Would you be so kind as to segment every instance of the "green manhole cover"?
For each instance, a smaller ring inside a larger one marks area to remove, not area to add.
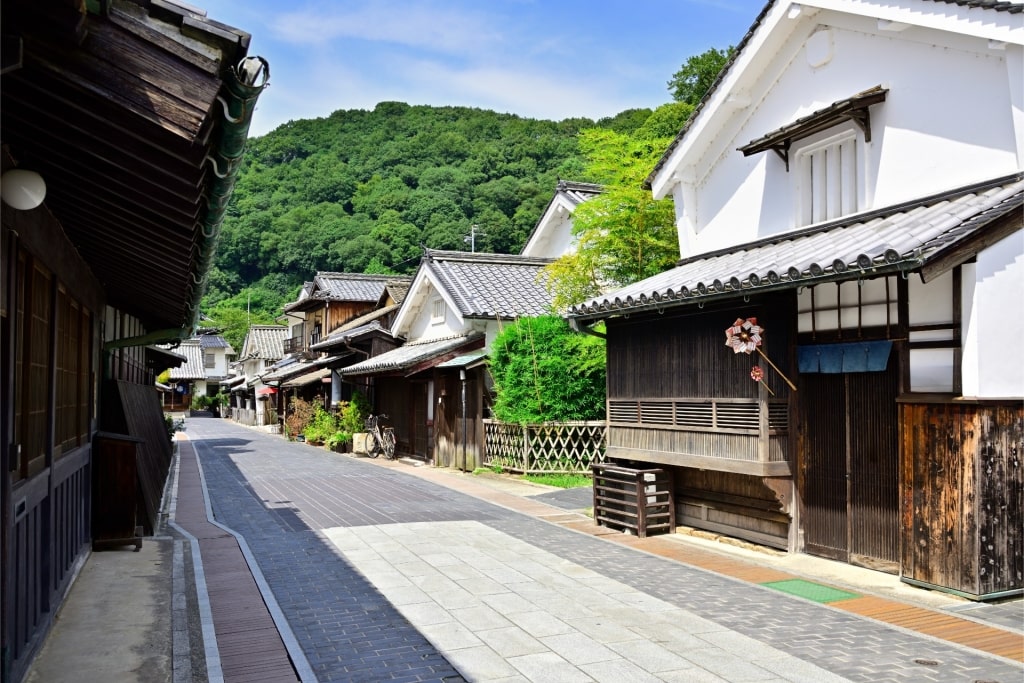
[[[789,594],[801,597],[819,603],[827,603],[859,597],[858,594],[823,585],[800,579],[785,580],[763,583],[762,585]]]

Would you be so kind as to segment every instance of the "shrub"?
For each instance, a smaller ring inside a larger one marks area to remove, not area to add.
[[[190,408],[198,411],[207,410],[211,407],[212,400],[210,396],[203,394],[194,394],[191,401]]]
[[[493,343],[490,363],[497,393],[493,414],[501,421],[516,423],[603,419],[605,412],[605,341],[595,336],[574,333],[563,319],[553,316],[542,316],[535,318],[524,318],[501,331]]]
[[[325,443],[335,432],[340,431],[335,416],[331,413],[327,411],[320,405],[316,405],[314,411],[312,418],[303,431],[307,443]]]
[[[174,436],[177,431],[185,431],[185,423],[184,419],[179,419],[175,420],[172,415],[165,414],[164,417],[165,427],[169,441],[173,444]]]
[[[365,421],[370,413],[370,406],[368,401],[364,395],[359,392],[354,392],[352,396],[352,400],[348,402],[342,402],[339,407],[340,417],[339,426],[341,430],[351,435],[365,430]]]
[[[299,435],[304,433],[307,427],[314,417],[316,406],[302,399],[293,396],[290,401],[290,408],[285,423],[288,437],[293,439]]]

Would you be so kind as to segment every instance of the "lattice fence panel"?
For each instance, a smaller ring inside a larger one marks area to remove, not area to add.
[[[503,470],[521,473],[590,473],[592,464],[604,462],[606,441],[606,423],[602,421],[586,421],[520,425],[504,423],[493,420],[484,420],[485,442],[484,462],[486,466],[500,466]]]

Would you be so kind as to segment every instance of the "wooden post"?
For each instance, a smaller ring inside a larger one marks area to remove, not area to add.
[[[528,474],[530,469],[530,451],[529,428],[527,424],[522,424],[523,434],[523,438],[524,450],[523,454],[524,470],[523,474]]]
[[[637,472],[635,476],[636,480],[636,496],[637,536],[641,538],[646,538],[646,517],[647,507],[646,482],[642,472]]]

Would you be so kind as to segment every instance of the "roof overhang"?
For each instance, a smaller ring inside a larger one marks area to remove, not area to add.
[[[411,343],[337,371],[345,377],[358,376],[398,376],[409,377],[432,368],[459,355],[483,347],[486,339],[482,333],[475,332],[468,335]]]
[[[55,219],[102,286],[107,303],[138,318],[149,332],[180,329],[180,334],[141,339],[135,345],[187,337],[199,321],[199,304],[214,257],[220,227],[240,164],[255,101],[268,79],[265,62],[246,57],[250,35],[206,18],[203,11],[168,2],[29,0],[6,0],[2,5],[3,40],[2,141],[12,160],[4,159],[5,172],[11,164],[40,173],[46,184],[45,208]]]
[[[569,316],[581,323],[644,311],[658,311],[690,305],[743,297],[828,282],[871,278],[889,274],[918,272],[926,282],[972,257],[979,251],[1024,228],[1024,173],[1009,176],[792,232],[683,260],[673,269],[573,307]]]
[[[321,368],[310,372],[308,372],[293,378],[281,384],[281,388],[297,388],[309,385],[309,384],[318,383],[325,379],[329,379],[332,371],[327,368]]]

